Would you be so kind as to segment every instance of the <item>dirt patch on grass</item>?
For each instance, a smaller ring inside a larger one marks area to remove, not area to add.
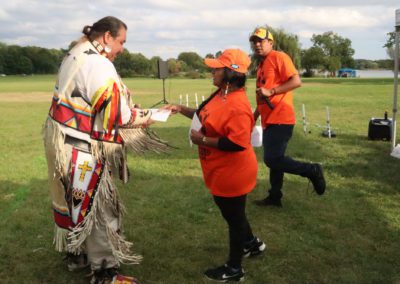
[[[0,102],[50,102],[52,96],[52,92],[14,92],[10,93],[0,93]]]

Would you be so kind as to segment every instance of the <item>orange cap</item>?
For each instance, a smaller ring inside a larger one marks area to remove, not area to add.
[[[208,67],[215,68],[219,68],[226,67],[234,71],[241,73],[246,73],[251,62],[250,58],[246,53],[239,49],[226,49],[219,57],[215,59],[207,58],[205,59],[205,63]]]

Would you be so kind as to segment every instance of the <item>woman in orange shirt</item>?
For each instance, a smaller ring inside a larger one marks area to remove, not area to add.
[[[170,105],[166,107],[174,113],[180,113],[191,119],[197,114],[202,125],[200,131],[191,130],[191,139],[194,144],[198,145],[199,155],[205,183],[214,199],[229,227],[230,251],[228,261],[222,266],[205,271],[205,276],[212,280],[223,281],[241,281],[244,277],[244,272],[241,266],[242,258],[256,255],[265,250],[265,244],[253,234],[245,213],[246,198],[248,193],[253,189],[256,183],[257,171],[257,162],[255,154],[250,142],[251,132],[254,125],[253,114],[245,90],[246,75],[250,60],[247,54],[238,49],[227,49],[216,59],[205,59],[205,64],[212,68],[213,84],[219,88],[206,99],[197,110],[180,105]]]

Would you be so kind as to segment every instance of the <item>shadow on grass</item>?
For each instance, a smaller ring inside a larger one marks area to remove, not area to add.
[[[392,283],[400,280],[399,271],[400,263],[398,190],[390,186],[392,182],[399,184],[398,165],[386,173],[388,161],[396,162],[382,154],[383,148],[380,143],[360,142],[366,144],[362,153],[342,159],[341,155],[335,155],[323,145],[326,141],[307,139],[296,136],[291,143],[291,148],[303,147],[304,159],[322,160],[325,166],[328,183],[327,195],[317,196],[311,191],[306,191],[307,181],[293,176],[286,178],[284,205],[283,209],[260,208],[253,205],[252,201],[265,195],[265,190],[259,186],[249,196],[248,217],[256,235],[266,241],[268,248],[266,255],[253,261],[245,261],[247,283]],[[185,168],[177,175],[172,175],[167,172],[154,172],[152,168],[142,169],[141,165],[134,163],[131,171],[134,178],[124,187],[120,187],[120,193],[128,213],[124,219],[126,238],[134,242],[134,251],[144,256],[143,264],[136,266],[122,266],[122,272],[136,277],[143,283],[206,283],[201,274],[207,267],[224,263],[227,253],[227,237],[226,226],[204,185],[200,175],[187,173]],[[22,183],[2,182],[1,216],[0,252],[0,276],[4,283],[87,283],[84,271],[76,274],[67,271],[61,255],[53,250],[52,244],[53,230],[51,207],[46,180],[33,179]],[[172,130],[160,128],[159,136],[173,138],[188,131],[185,127]],[[174,150],[174,159],[197,159],[197,150],[188,156],[188,151]],[[336,142],[350,147],[360,137],[349,135],[341,138]],[[171,158],[164,154],[158,156],[152,154],[149,158],[156,161]],[[374,184],[384,184],[386,189],[374,188]],[[257,149],[258,156],[263,151]],[[259,185],[266,182],[259,180]],[[360,186],[358,180],[364,181]]]

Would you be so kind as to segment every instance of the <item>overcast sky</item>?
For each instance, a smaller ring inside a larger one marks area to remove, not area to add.
[[[287,32],[298,35],[303,49],[311,46],[310,38],[314,34],[321,34],[327,31],[332,31],[352,41],[356,59],[383,59],[388,58],[383,46],[387,39],[387,33],[394,30],[395,20],[395,10],[400,8],[400,0],[313,0],[309,1],[269,0],[155,0],[97,0],[92,1],[62,0],[3,0],[0,9],[0,41],[9,44],[17,44],[23,46],[31,45],[49,48],[67,48],[70,42],[80,37],[83,26],[92,24],[100,18],[110,15],[118,17],[128,25],[126,48],[133,53],[139,52],[150,58],[157,55],[165,59],[176,58],[181,51],[193,51],[203,56],[231,47],[237,47],[249,52],[248,35],[257,26],[267,24],[275,28],[282,28]]]

